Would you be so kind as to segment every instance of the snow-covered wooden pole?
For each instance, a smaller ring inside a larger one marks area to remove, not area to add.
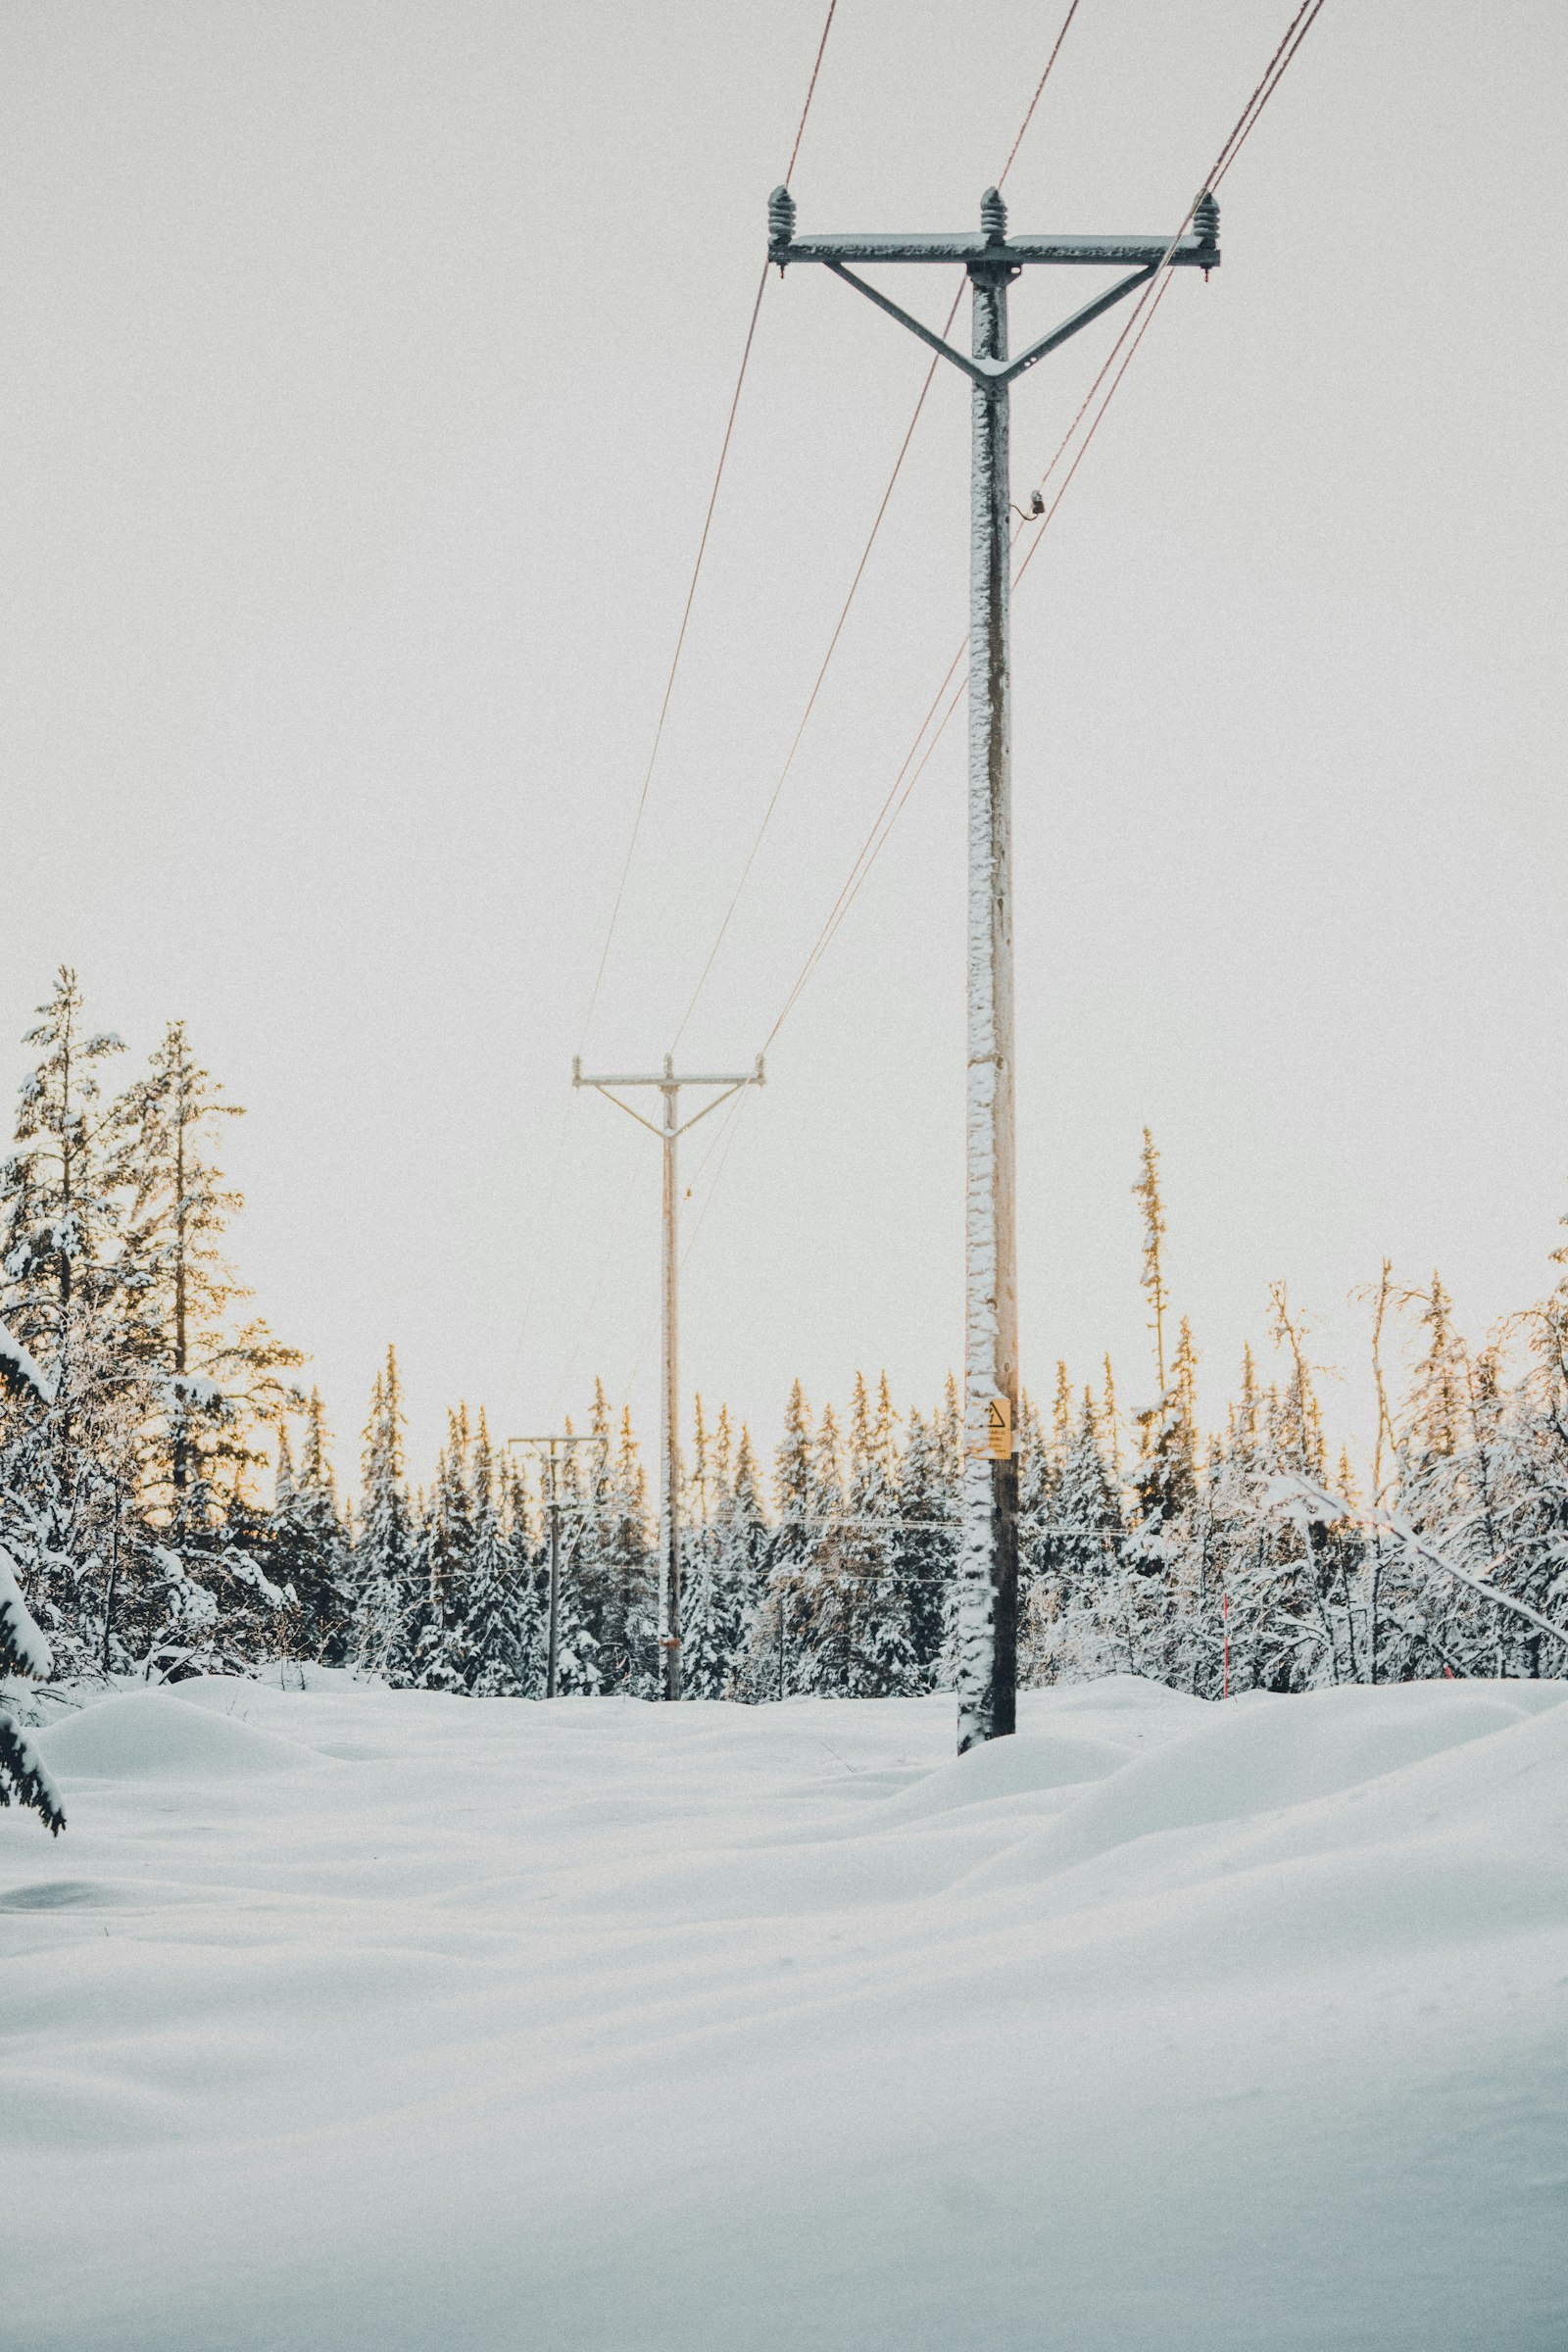
[[[1015,1729],[1017,1542],[1017,1477],[1012,1436],[1018,1421],[1010,767],[1008,382],[1001,375],[972,385],[971,590],[968,689],[967,1021],[964,1442],[956,1658],[957,1751]],[[1016,266],[971,262],[972,354],[977,362],[1004,363],[1007,357],[1007,287]],[[1005,214],[993,189],[982,201],[982,228],[994,243],[1005,241]]]
[[[981,198],[979,232],[797,236],[795,201],[782,185],[768,199],[768,259],[782,270],[799,262],[823,265],[963,372],[972,385],[971,624],[969,650],[965,1375],[957,1672],[958,1750],[1013,1731],[1015,1722],[1018,1369],[1016,1299],[1010,766],[1008,407],[1010,382],[1167,267],[1218,265],[1218,206],[1205,194],[1177,237],[1009,236],[1004,206],[996,187]],[[1013,359],[1007,355],[1007,287],[1025,265],[1132,266],[1125,275]],[[972,281],[973,346],[966,355],[847,266],[851,264],[959,264]]]
[[[680,1650],[679,1416],[677,1286],[678,1276],[678,1192],[677,1188],[678,1088],[674,1082],[672,1057],[665,1055],[662,1095],[662,1207],[661,1423],[659,1640],[662,1695],[670,1701],[680,1698]]]
[[[680,1698],[680,1614],[678,1316],[678,1182],[676,1152],[678,1138],[743,1087],[764,1084],[764,1066],[760,1054],[751,1073],[678,1075],[668,1054],[656,1074],[584,1076],[579,1058],[573,1058],[573,1086],[588,1086],[604,1094],[658,1138],[662,1147],[662,1257],[661,1280],[662,1374],[658,1623],[660,1694],[668,1700]],[[617,1088],[658,1087],[662,1097],[662,1115],[658,1125],[619,1100]],[[683,1123],[678,1112],[680,1089],[691,1086],[720,1089]]]

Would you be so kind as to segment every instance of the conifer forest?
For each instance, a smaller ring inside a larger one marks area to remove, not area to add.
[[[335,1464],[324,1404],[296,1352],[268,1329],[236,1271],[241,1207],[220,1167],[224,1122],[240,1114],[175,1021],[142,1072],[125,1071],[120,1038],[93,1025],[75,974],[62,969],[25,1041],[32,1056],[2,1179],[6,1398],[0,1408],[0,1535],[7,1570],[64,1673],[164,1682],[293,1662],[354,1667],[399,1688],[527,1698],[544,1692],[549,1544],[538,1469],[498,1443],[482,1407],[457,1402],[429,1484],[410,1485],[395,1347],[373,1382],[358,1459]],[[1456,1330],[1440,1275],[1406,1286],[1386,1263],[1365,1296],[1381,1412],[1370,1464],[1358,1467],[1328,1427],[1309,1334],[1281,1282],[1266,1306],[1282,1377],[1265,1381],[1249,1349],[1217,1428],[1199,1423],[1196,1338],[1168,1289],[1157,1152],[1146,1130],[1136,1175],[1155,1403],[1125,1414],[1112,1366],[1067,1367],[1024,1406],[1020,1434],[1020,1680],[1026,1689],[1127,1672],[1199,1695],[1472,1676],[1562,1676],[1568,1645],[1549,1631],[1568,1605],[1568,1250],[1544,1298],[1480,1346]],[[950,1687],[962,1431],[956,1391],[907,1405],[872,1373],[840,1405],[789,1390],[782,1443],[764,1463],[732,1408],[694,1396],[683,1459],[682,1641],[685,1695],[763,1702],[787,1695],[906,1696]],[[597,1383],[563,1469],[559,1686],[563,1694],[653,1693],[657,1669],[656,1541],[639,1435]]]

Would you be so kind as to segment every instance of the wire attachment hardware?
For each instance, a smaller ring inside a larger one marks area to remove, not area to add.
[[[771,192],[768,202],[768,248],[770,260],[780,258],[793,241],[797,215],[795,202],[787,186],[780,184]]]
[[[997,187],[993,186],[984,191],[980,205],[981,228],[989,244],[1004,244],[1006,237],[1006,206]]]

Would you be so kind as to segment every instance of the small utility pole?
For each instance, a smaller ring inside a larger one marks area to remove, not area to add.
[[[593,1432],[565,1433],[507,1440],[508,1449],[514,1446],[543,1449],[548,1475],[549,1579],[546,1696],[552,1699],[558,1695],[559,1676],[559,1634],[561,1575],[561,1509],[558,1479],[558,1449],[603,1443]]]
[[[1190,234],[1165,237],[1008,237],[1005,208],[996,187],[981,198],[979,231],[927,235],[828,235],[797,240],[795,203],[782,185],[768,200],[768,259],[782,270],[794,263],[822,264],[959,369],[973,386],[969,723],[965,1376],[957,1689],[958,1751],[1015,1729],[1017,1474],[1013,1448],[1019,1402],[1016,1320],[1014,1081],[1010,815],[1009,521],[1008,393],[1013,380],[1168,266],[1217,267],[1218,207],[1208,194],[1195,206]],[[1008,358],[1007,287],[1031,264],[1127,268],[1131,270],[1014,359]],[[935,264],[963,267],[972,287],[972,346],[967,356],[850,270],[849,264]]]
[[[679,1431],[677,1288],[678,1206],[676,1146],[679,1137],[744,1087],[765,1083],[762,1055],[750,1073],[677,1075],[667,1054],[661,1074],[586,1076],[577,1057],[572,1060],[573,1087],[587,1086],[601,1092],[659,1139],[662,1147],[662,1381],[661,1417],[659,1637],[662,1695],[670,1701],[680,1697]],[[658,1125],[622,1101],[614,1089],[656,1087],[662,1095],[662,1118]],[[683,1086],[720,1090],[682,1123],[678,1116],[678,1094]]]

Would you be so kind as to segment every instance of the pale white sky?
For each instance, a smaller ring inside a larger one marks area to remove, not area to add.
[[[450,1401],[486,1402],[501,1436],[580,1410],[594,1370],[654,1428],[658,1152],[604,1102],[577,1101],[546,1217],[567,1080],[650,739],[778,179],[821,22],[818,4],[537,8],[488,0],[114,5],[9,7],[0,38],[0,545],[6,894],[0,1017],[6,1054],[62,959],[140,1054],[176,1013],[250,1115],[224,1138],[248,1203],[235,1253],[274,1328],[309,1350],[351,1470],[372,1369],[389,1339],[403,1353],[420,1471]],[[1173,1291],[1195,1325],[1214,1413],[1283,1275],[1362,1409],[1354,1284],[1442,1266],[1471,1331],[1540,1293],[1568,1189],[1564,1066],[1564,325],[1559,258],[1568,17],[1555,5],[1332,1],[1225,188],[1222,270],[1175,284],[1015,606],[1022,1318],[1030,1385],[1113,1352],[1129,1399],[1149,1389],[1131,1183],[1146,1120],[1165,1158]],[[818,1400],[885,1364],[904,1399],[936,1392],[960,1340],[962,745],[953,730],[749,1102],[686,1271],[685,1386],[727,1398],[770,1441],[792,1375]],[[924,368],[913,341],[818,271],[770,282],[692,633],[587,1056],[653,1066],[669,1042],[800,712]],[[964,625],[968,411],[958,379],[940,380],[775,827],[683,1048],[700,1065],[749,1059],[770,1024]],[[1061,15],[1002,0],[842,0],[795,180],[803,227],[965,226],[1004,159]],[[1085,0],[1007,191],[1019,228],[1161,231],[1173,226],[1285,25],[1286,0]],[[1110,340],[1106,325],[1026,378],[1014,397],[1015,484],[1035,478]],[[1014,293],[1015,336],[1084,292],[1041,271]]]

